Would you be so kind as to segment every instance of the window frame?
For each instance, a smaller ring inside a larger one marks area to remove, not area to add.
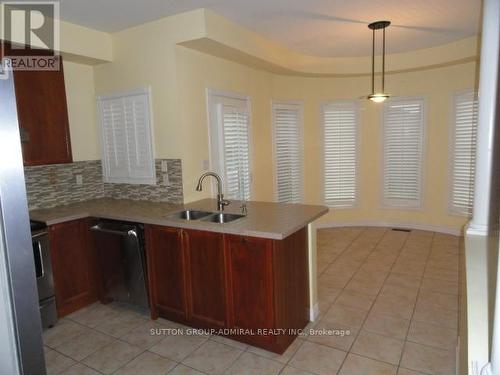
[[[405,210],[416,211],[423,210],[426,188],[426,163],[427,157],[426,153],[427,149],[427,137],[428,115],[428,97],[424,95],[417,95],[413,96],[397,96],[389,98],[384,102],[384,106],[381,110],[380,119],[380,155],[381,159],[380,178],[380,208],[391,210]],[[396,102],[411,101],[409,100],[422,101],[422,120],[421,143],[420,183],[419,195],[417,205],[403,205],[391,204],[385,197],[385,136],[385,106],[390,103]]]
[[[226,178],[224,169],[224,165],[219,165],[220,156],[224,156],[222,124],[216,107],[217,103],[217,98],[226,98],[232,100],[238,100],[245,101],[248,122],[247,126],[248,140],[248,157],[249,179],[249,191],[250,201],[254,196],[253,158],[253,141],[252,122],[253,118],[252,113],[252,104],[251,97],[243,93],[222,90],[210,88],[206,88],[205,93],[207,124],[208,139],[209,165],[209,170],[218,173],[223,180],[224,194],[226,187]],[[211,193],[214,194],[217,192],[216,182],[212,180],[211,187]]]
[[[322,172],[321,177],[321,187],[322,201],[327,207],[334,208],[338,210],[345,210],[358,208],[360,204],[360,170],[361,162],[360,164],[361,152],[361,128],[362,124],[361,113],[361,105],[357,99],[343,99],[339,100],[331,100],[320,102],[320,116],[319,120],[320,128],[320,134],[321,140],[320,145],[321,159],[320,163]],[[325,142],[324,135],[325,127],[324,120],[325,108],[330,105],[334,105],[337,104],[352,104],[356,115],[356,149],[355,164],[356,168],[355,179],[355,194],[354,203],[347,205],[337,205],[326,202],[325,192],[326,194],[325,186],[326,182],[325,175]]]
[[[299,169],[300,180],[299,193],[299,202],[285,202],[288,203],[302,203],[304,199],[305,188],[304,157],[304,102],[297,100],[281,100],[273,99],[271,102],[271,125],[272,145],[273,167],[273,194],[275,202],[279,202],[278,179],[278,172],[276,142],[275,106],[279,106],[291,108],[295,106],[299,113],[299,121],[298,125],[299,135],[299,158],[300,162]]]
[[[453,190],[454,180],[453,176],[454,172],[454,162],[455,144],[456,116],[455,107],[457,98],[463,95],[474,95],[476,101],[478,102],[478,91],[472,88],[465,89],[453,92],[450,99],[449,135],[448,160],[448,171],[449,169],[448,178],[448,214],[452,216],[463,217],[471,217],[472,213],[466,213],[456,209],[453,204]],[[476,122],[478,121],[479,109],[478,107]],[[472,193],[472,204],[473,206],[474,195]],[[475,184],[474,177],[473,180],[473,185]],[[477,127],[476,129],[476,138],[477,136]],[[476,104],[479,108],[479,103]],[[476,160],[474,160],[475,165]]]
[[[101,157],[103,181],[105,183],[117,183],[138,185],[142,184],[149,185],[157,185],[156,164],[155,133],[153,111],[153,104],[152,90],[151,85],[130,90],[105,94],[97,95],[96,99],[97,105],[97,109],[99,136],[101,143]],[[104,130],[102,119],[102,100],[108,100],[121,99],[132,96],[137,96],[139,95],[145,95],[148,103],[147,107],[149,123],[149,129],[148,133],[149,137],[149,145],[152,159],[151,164],[151,170],[152,174],[149,178],[139,179],[133,179],[129,176],[125,178],[118,178],[109,176],[109,168],[106,156],[106,150]]]

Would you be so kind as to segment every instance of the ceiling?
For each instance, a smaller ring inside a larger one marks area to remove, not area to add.
[[[371,31],[365,26],[370,22],[378,20],[389,20],[393,23],[387,30],[387,49],[390,54],[435,46],[478,34],[481,0],[475,0],[140,0],[61,0],[61,18],[66,21],[107,32],[114,32],[170,15],[199,8],[208,8],[235,22],[293,50],[307,55],[336,57],[349,56],[365,56],[371,53]]]

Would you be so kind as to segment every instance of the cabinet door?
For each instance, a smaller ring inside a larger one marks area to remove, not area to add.
[[[186,250],[188,269],[189,300],[188,307],[190,321],[199,326],[209,328],[220,328],[226,325],[225,269],[224,262],[223,235],[219,233],[191,230],[184,230],[184,242]]]
[[[72,162],[69,127],[65,86],[61,60],[61,71],[15,71],[14,78],[19,124],[22,137],[23,160],[25,165],[36,165],[66,163]]]
[[[88,225],[86,224],[86,220],[76,220],[59,224],[53,225],[49,227],[49,240],[52,263],[55,293],[58,315],[61,317],[79,309],[97,300],[96,294],[94,257],[93,250],[90,246]]]
[[[176,228],[147,225],[145,227],[150,300],[152,318],[155,319],[160,315],[165,318],[182,322],[186,322],[187,305],[185,281],[185,262],[182,245],[181,236],[181,230]]]
[[[267,239],[228,235],[226,239],[226,246],[229,274],[229,327],[250,330],[274,328],[273,297],[273,281],[272,274],[273,270],[272,247],[272,241]],[[272,336],[247,336],[240,337],[244,341],[249,341],[257,344],[272,341]]]
[[[60,55],[60,71],[42,71],[28,70],[24,71],[18,70],[14,72],[14,82],[17,104],[18,118],[22,142],[23,159],[25,165],[36,165],[66,163],[72,162],[72,157],[67,106],[66,92],[65,88],[62,57]],[[51,55],[51,53],[43,50],[19,49],[11,50],[9,43],[5,43],[5,56]]]

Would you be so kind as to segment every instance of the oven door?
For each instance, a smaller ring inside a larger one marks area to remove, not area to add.
[[[50,254],[49,249],[48,236],[46,232],[45,232],[32,235],[32,242],[34,259],[36,276],[39,297],[39,301],[54,296],[54,290]]]

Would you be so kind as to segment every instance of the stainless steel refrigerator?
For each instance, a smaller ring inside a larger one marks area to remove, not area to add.
[[[41,326],[30,230],[24,174],[13,77],[12,71],[0,67],[0,374],[35,374],[46,374],[41,333]]]

